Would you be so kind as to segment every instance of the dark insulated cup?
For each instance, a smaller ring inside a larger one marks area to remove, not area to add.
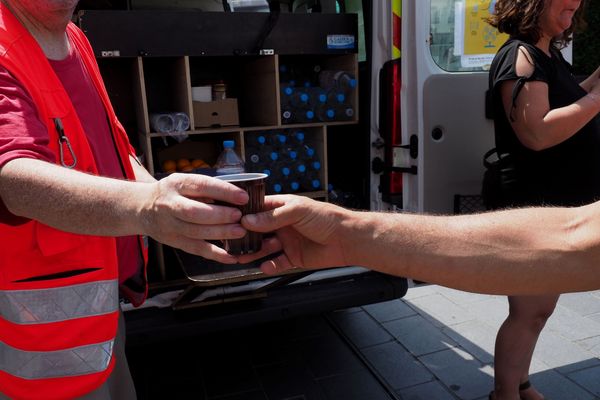
[[[265,179],[269,175],[261,173],[244,173],[240,174],[233,174],[216,176],[216,178],[233,184],[247,191],[249,198],[248,203],[242,206],[236,206],[241,210],[242,215],[258,213],[263,210],[265,191]],[[249,254],[261,250],[262,237],[261,233],[249,231],[245,236],[239,239],[233,239],[223,240],[225,250],[230,254],[235,255]]]

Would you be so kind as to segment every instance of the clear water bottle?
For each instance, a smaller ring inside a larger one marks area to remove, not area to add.
[[[347,71],[339,70],[322,70],[319,75],[319,85],[324,89],[328,91],[334,89],[346,94],[353,92],[357,86],[357,81],[353,74]]]
[[[315,110],[315,114],[316,118],[320,121],[325,122],[335,121],[336,119],[336,111],[334,107],[328,104],[323,104],[323,105],[316,108]]]
[[[290,86],[286,86],[281,88],[281,102],[282,106],[286,107],[290,106],[292,97],[294,96],[295,92],[295,91],[294,87]]]
[[[243,160],[239,156],[235,151],[235,141],[231,140],[223,141],[223,150],[216,160],[215,166],[217,175],[237,174],[245,172],[245,168]]]
[[[305,135],[304,131],[300,130],[296,130],[289,133],[288,138],[289,136],[288,142],[289,140],[290,145],[296,147],[300,147],[304,145]]]
[[[300,109],[308,107],[309,103],[310,96],[309,95],[306,91],[294,91],[289,97],[289,105],[294,108],[300,108]]]
[[[313,110],[302,110],[296,114],[296,118],[295,122],[302,123],[310,123],[315,121],[315,114]]]

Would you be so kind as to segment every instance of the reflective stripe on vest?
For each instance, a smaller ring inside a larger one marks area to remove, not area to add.
[[[111,341],[58,351],[38,352],[18,350],[0,341],[0,370],[17,377],[25,379],[35,379],[69,377],[93,373],[102,372],[108,368],[112,356],[114,341]]]
[[[78,318],[107,314],[118,310],[118,280],[109,280],[62,287],[32,290],[0,290],[0,316],[6,320],[16,324],[33,324],[57,322]]]

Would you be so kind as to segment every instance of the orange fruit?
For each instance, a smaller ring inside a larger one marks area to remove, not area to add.
[[[185,166],[181,169],[179,170],[182,172],[190,172],[194,170],[194,168],[190,165],[186,165],[188,166]]]
[[[183,171],[183,169],[191,165],[189,160],[184,158],[181,158],[177,160],[177,162],[176,167],[177,165],[177,170],[182,171]]]
[[[206,168],[210,166],[204,161],[205,160],[200,159],[193,159],[191,162],[192,167],[195,168]]]
[[[176,162],[172,160],[167,160],[163,162],[162,167],[163,171],[166,172],[173,172],[176,170],[177,166]]]

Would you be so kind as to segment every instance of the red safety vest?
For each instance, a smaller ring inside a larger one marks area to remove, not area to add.
[[[55,229],[36,221],[31,221],[19,226],[0,225],[0,392],[15,399],[65,399],[85,395],[100,386],[110,374],[115,364],[113,348],[118,322],[118,265],[115,238],[73,234]],[[39,117],[47,125],[51,148],[59,163],[87,173],[97,174],[97,168],[84,131],[69,97],[37,42],[4,5],[0,3],[0,62],[26,89],[34,101]],[[69,24],[67,31],[71,44],[76,47],[105,107],[117,151],[126,177],[135,179],[129,156],[133,152],[123,128],[117,119],[104,86],[90,45],[82,32],[74,24]],[[146,298],[146,289],[131,301],[138,305]]]

